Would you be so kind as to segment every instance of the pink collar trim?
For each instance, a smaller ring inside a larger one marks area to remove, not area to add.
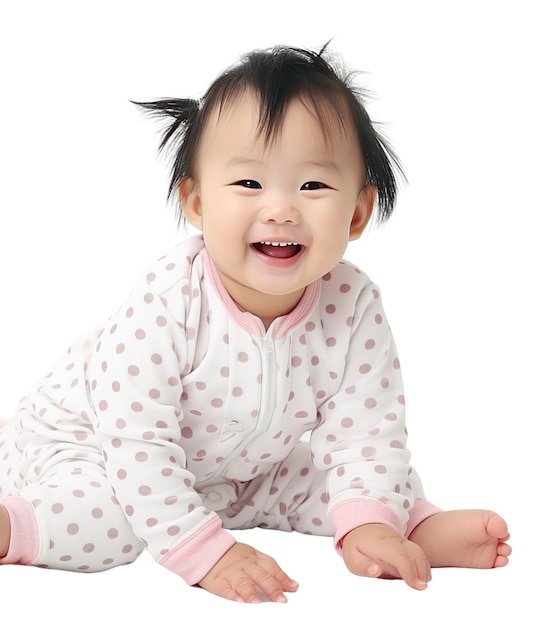
[[[207,270],[217,293],[232,317],[240,327],[251,335],[262,336],[264,332],[263,324],[259,318],[248,312],[240,310],[224,286],[216,267],[205,247],[202,252]],[[314,308],[318,300],[321,289],[321,281],[317,280],[306,287],[302,297],[291,312],[274,320],[270,328],[275,339],[282,338],[289,330],[293,328],[306,318]]]

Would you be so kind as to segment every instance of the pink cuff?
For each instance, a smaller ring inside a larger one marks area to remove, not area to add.
[[[404,535],[408,538],[413,530],[423,521],[427,518],[441,511],[441,509],[424,499],[417,499],[409,513],[409,517]]]
[[[351,499],[341,502],[333,507],[328,514],[329,519],[336,530],[334,541],[335,548],[340,554],[342,547],[342,540],[347,533],[356,528],[363,525],[373,523],[379,523],[389,525],[399,532],[403,532],[401,525],[397,517],[392,510],[386,505],[376,500],[359,498],[357,499]]]
[[[190,585],[198,583],[212,568],[217,562],[236,542],[235,538],[222,528],[221,518],[212,513],[212,518],[194,533],[183,541],[166,555],[159,563],[180,576]]]
[[[409,513],[409,517],[406,528],[403,529],[398,518],[388,506],[375,500],[367,499],[351,499],[340,503],[332,508],[329,512],[329,519],[336,530],[334,542],[336,551],[340,553],[342,549],[342,541],[348,532],[362,525],[373,523],[382,523],[392,527],[401,534],[408,537],[419,523],[428,517],[442,510],[424,499],[417,499]]]
[[[8,496],[0,502],[7,511],[10,519],[11,530],[10,543],[6,556],[0,559],[0,564],[15,564],[30,565],[34,563],[39,549],[39,533],[34,508],[26,499],[20,496]]]

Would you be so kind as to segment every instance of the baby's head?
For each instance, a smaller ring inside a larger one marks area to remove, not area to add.
[[[139,104],[151,114],[172,119],[162,138],[160,149],[166,149],[172,158],[172,169],[168,195],[178,200],[180,185],[186,178],[197,179],[199,149],[208,123],[244,96],[250,93],[256,100],[259,108],[257,134],[266,144],[274,142],[290,104],[300,100],[319,125],[327,140],[335,123],[348,137],[354,132],[360,149],[364,175],[362,185],[376,188],[377,221],[385,221],[394,209],[397,193],[396,173],[403,176],[400,164],[394,152],[372,123],[366,110],[363,95],[353,83],[351,74],[327,59],[325,49],[317,53],[307,50],[282,46],[251,52],[225,71],[213,82],[200,101],[192,99],[167,99]],[[183,221],[183,206],[179,205],[178,218]]]

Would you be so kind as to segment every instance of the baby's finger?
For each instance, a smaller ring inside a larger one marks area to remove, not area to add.
[[[431,569],[428,561],[423,552],[415,545],[416,550],[412,550],[410,546],[404,545],[405,549],[397,555],[393,563],[397,569],[401,578],[411,587],[418,590],[426,589],[428,583],[431,579]]]
[[[292,592],[296,591],[299,585],[296,581],[292,579],[284,572],[273,558],[257,551],[255,552],[263,559],[260,562],[264,569],[268,571],[270,575],[274,577],[278,582],[283,590],[288,592]]]
[[[358,551],[351,554],[349,558],[346,559],[346,564],[349,570],[354,574],[365,577],[380,577],[382,574],[382,569],[379,564],[360,552]]]
[[[282,583],[272,574],[265,569],[258,565],[250,565],[244,568],[251,579],[255,589],[255,587],[262,591],[266,598],[267,598],[274,602],[287,602],[287,598],[284,594],[284,590],[288,591],[288,590],[292,591],[294,589],[285,589]],[[242,590],[237,587],[237,591],[244,597]],[[283,576],[281,581],[285,582]],[[287,576],[285,578],[289,580]]]

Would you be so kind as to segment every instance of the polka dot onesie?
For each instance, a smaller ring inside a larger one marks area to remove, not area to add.
[[[190,237],[148,269],[125,304],[109,320],[74,343],[54,367],[21,402],[14,417],[0,428],[0,496],[12,519],[10,550],[0,562],[21,563],[81,571],[96,571],[133,561],[144,548],[160,563],[192,584],[198,582],[236,541],[228,529],[263,527],[335,536],[337,550],[346,532],[367,522],[386,523],[406,534],[436,509],[426,501],[406,445],[403,392],[398,358],[376,286],[356,267],[344,261],[308,288],[293,312],[274,321],[267,331],[259,319],[238,309],[223,286],[200,236]]]

